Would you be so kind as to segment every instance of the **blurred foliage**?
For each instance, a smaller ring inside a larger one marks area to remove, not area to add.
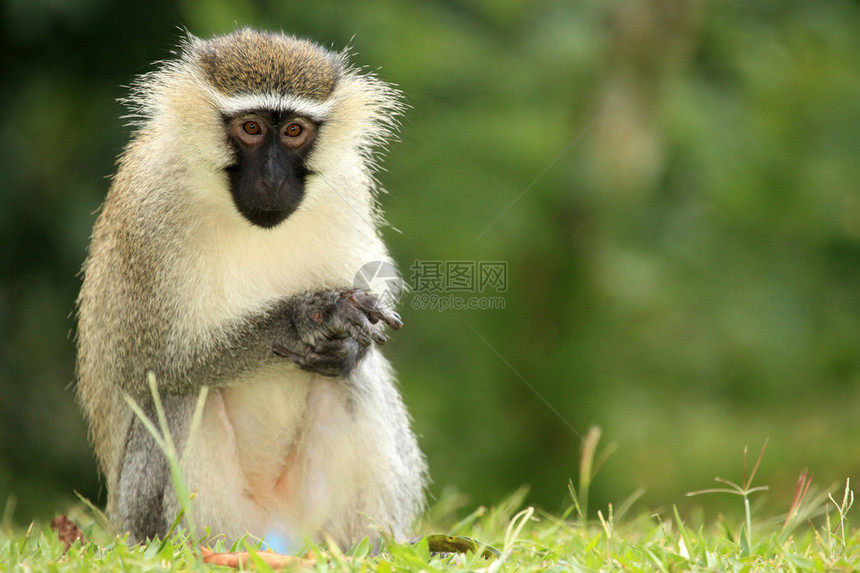
[[[396,367],[435,480],[432,492],[454,483],[477,503],[488,503],[526,483],[532,485],[529,501],[554,510],[566,502],[566,481],[578,475],[580,432],[597,423],[618,448],[592,486],[595,508],[644,486],[649,506],[677,501],[684,492],[705,487],[716,474],[740,480],[742,447],[771,439],[759,478],[787,508],[798,472],[808,465],[823,485],[860,474],[860,295],[860,7],[847,1],[681,2],[646,0],[603,2],[454,0],[414,3],[379,0],[358,3],[197,0],[136,2],[8,0],[2,3],[2,52],[0,186],[0,503],[14,495],[19,520],[51,515],[73,490],[104,502],[73,394],[73,309],[87,238],[116,157],[130,133],[117,100],[134,77],[169,56],[184,27],[200,37],[228,31],[238,24],[283,30],[354,51],[353,60],[397,84],[412,107],[384,164],[386,237],[407,278],[413,260],[506,261],[509,268],[504,310],[445,311],[402,307],[405,325],[386,350]]]

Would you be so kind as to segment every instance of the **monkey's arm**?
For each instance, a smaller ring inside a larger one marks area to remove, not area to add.
[[[187,354],[163,361],[164,366],[146,365],[145,370],[154,370],[162,390],[174,394],[194,393],[202,385],[223,386],[241,374],[263,366],[289,360],[304,370],[332,377],[346,377],[364,356],[372,343],[383,344],[387,341],[381,327],[383,323],[397,330],[403,325],[397,313],[382,306],[375,295],[358,289],[308,291],[281,299],[265,312],[249,317],[216,342],[197,346]]]

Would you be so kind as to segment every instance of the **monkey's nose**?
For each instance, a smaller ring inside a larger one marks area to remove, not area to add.
[[[276,192],[283,187],[288,175],[287,171],[281,163],[270,158],[265,164],[261,174],[260,180],[263,187],[267,192],[271,193]]]
[[[286,174],[278,176],[268,176],[264,175],[261,179],[261,183],[263,187],[266,191],[270,193],[274,193],[280,190],[284,185],[286,178]]]

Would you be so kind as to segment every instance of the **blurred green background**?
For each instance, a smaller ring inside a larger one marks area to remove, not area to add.
[[[860,9],[856,2],[630,0],[625,2],[523,1],[352,2],[27,0],[3,1],[0,139],[0,505],[13,495],[19,522],[60,512],[76,490],[102,504],[105,500],[73,396],[73,310],[87,239],[116,157],[130,134],[119,102],[133,78],[169,56],[184,27],[202,37],[248,24],[310,37],[337,49],[353,46],[354,62],[397,84],[412,107],[384,163],[386,237],[408,280],[413,261],[506,261],[505,309],[449,311],[412,308],[409,294],[401,303],[405,326],[387,347],[432,470],[434,496],[453,484],[477,503],[493,503],[525,482],[531,486],[528,501],[553,511],[568,505],[567,480],[577,477],[581,438],[591,424],[618,447],[595,480],[592,505],[621,501],[639,486],[647,488],[642,507],[707,503],[706,498],[684,499],[684,492],[710,486],[715,475],[740,481],[743,448],[771,439],[760,474],[773,503],[787,509],[798,473],[808,466],[822,486],[860,474]]]

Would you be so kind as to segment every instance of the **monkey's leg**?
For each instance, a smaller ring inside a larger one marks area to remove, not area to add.
[[[172,488],[168,461],[153,437],[141,421],[135,417],[132,421],[127,434],[118,482],[116,518],[122,531],[129,531],[131,535],[130,541],[135,542],[164,536],[171,525],[178,506]],[[196,401],[195,396],[165,397],[163,404],[172,436],[180,443],[184,443],[188,422]],[[139,404],[145,414],[153,423],[157,423],[154,405],[150,398]]]

